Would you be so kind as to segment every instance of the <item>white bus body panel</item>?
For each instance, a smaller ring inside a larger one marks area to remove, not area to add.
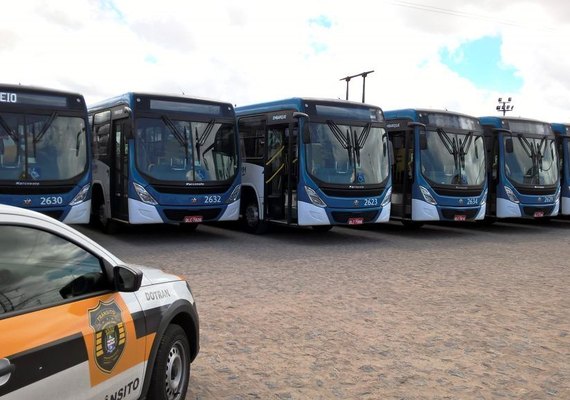
[[[551,214],[549,215],[552,216],[557,216],[559,214],[560,210],[560,200],[557,200],[555,203],[555,205]]]
[[[310,203],[298,201],[298,225],[304,226],[321,225],[332,225],[328,217],[324,208],[316,206]]]
[[[253,188],[256,194],[258,203],[259,211],[259,218],[263,220],[264,216],[264,168],[261,166],[249,163],[244,163],[244,173],[242,176],[242,188],[248,186]]]
[[[496,214],[497,218],[521,218],[522,216],[519,204],[503,198],[497,198],[497,203]]]
[[[438,210],[437,212],[437,207],[426,202],[418,199],[412,199],[412,220],[417,221],[440,221]]]
[[[240,211],[240,201],[238,200],[228,205],[226,209],[219,219],[221,221],[233,221],[238,220]]]
[[[157,210],[155,206],[150,205],[134,199],[128,198],[128,205],[129,223],[134,224],[143,224],[164,223],[164,222]]]
[[[390,218],[391,208],[391,203],[389,203],[384,207],[383,207],[382,211],[379,216],[375,222],[376,223],[388,222]]]
[[[475,220],[484,220],[486,213],[486,204],[485,204],[481,206],[479,212],[475,218]]]
[[[561,197],[561,214],[564,215],[570,215],[570,197]]]
[[[71,209],[63,221],[64,223],[69,224],[85,224],[89,223],[91,210],[91,200],[87,200],[87,201],[71,207]]]

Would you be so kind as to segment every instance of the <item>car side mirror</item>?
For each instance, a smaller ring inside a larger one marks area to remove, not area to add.
[[[135,292],[141,287],[143,275],[141,271],[125,266],[115,266],[113,269],[113,279],[116,290],[120,292]]]

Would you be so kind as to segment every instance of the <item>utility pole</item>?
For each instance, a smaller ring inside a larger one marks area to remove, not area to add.
[[[511,105],[512,98],[508,97],[505,101],[501,97],[497,99],[500,104],[496,106],[496,110],[503,113],[503,116],[505,116],[507,111],[508,112],[514,110],[514,105]]]
[[[359,74],[354,75],[345,77],[340,79],[341,81],[344,80],[346,81],[346,100],[350,99],[349,98],[349,83],[351,79],[357,77],[362,76],[363,78],[362,100],[363,104],[365,101],[365,84],[366,78],[369,74],[374,72],[374,70],[370,70],[370,71],[363,72]]]

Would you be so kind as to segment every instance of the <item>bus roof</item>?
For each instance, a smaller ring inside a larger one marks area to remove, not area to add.
[[[236,114],[239,116],[248,114],[268,112],[294,109],[300,112],[304,112],[305,110],[304,102],[320,103],[342,105],[347,105],[352,107],[365,108],[375,108],[380,109],[380,107],[366,103],[362,103],[338,99],[303,97],[295,97],[284,99],[265,102],[236,107]]]
[[[538,120],[520,117],[492,116],[485,116],[479,118],[481,125],[488,126],[497,129],[513,130],[531,134],[553,135],[551,124]],[[538,131],[537,127],[542,127],[542,131]]]
[[[458,112],[438,109],[420,108],[403,108],[405,109],[385,110],[384,113],[386,120],[391,119],[410,119],[414,121],[419,121],[419,114],[424,113],[430,113],[450,115],[459,116],[470,118],[477,119],[477,117],[470,115]]]
[[[570,138],[570,124],[560,123],[552,123],[551,125],[553,130],[555,134],[563,136],[569,136]]]
[[[59,109],[84,111],[86,108],[85,100],[82,94],[75,92],[36,86],[20,85],[0,83],[0,105],[7,107],[21,108],[26,106],[26,109],[34,108],[41,109]]]
[[[88,107],[90,112],[121,105],[126,105],[133,106],[135,103],[135,97],[139,96],[140,97],[154,98],[167,99],[173,101],[192,102],[216,104],[229,105],[233,110],[233,105],[229,102],[206,98],[190,96],[178,94],[152,93],[148,92],[127,92],[92,104]]]

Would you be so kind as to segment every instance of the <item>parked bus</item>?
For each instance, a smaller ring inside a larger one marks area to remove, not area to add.
[[[263,233],[271,222],[290,225],[311,226],[316,230],[327,231],[334,225],[357,225],[389,221],[391,184],[388,141],[384,125],[384,117],[381,108],[371,105],[346,101],[308,98],[292,98],[235,108],[245,155],[242,195],[242,213],[244,224],[247,230],[254,233]]]
[[[239,216],[240,182],[238,140],[234,107],[229,103],[181,96],[135,93],[130,92],[101,102],[88,108],[94,139],[94,160],[92,216],[107,231],[113,231],[117,221],[134,224],[174,223],[193,230],[201,222],[237,220]]]
[[[84,99],[81,94],[43,88],[16,85],[0,84],[0,203],[8,204],[38,211],[69,224],[87,223],[89,219],[91,200],[90,130],[87,121],[87,111]]]
[[[484,129],[488,160],[489,204],[487,211],[487,216],[491,221],[497,218],[539,218],[558,215],[559,209],[560,188],[559,173],[559,160],[556,148],[556,140],[550,124],[535,120],[507,117],[488,116],[479,118]]]
[[[394,151],[392,210],[392,217],[399,220],[406,226],[419,226],[428,221],[466,221],[483,220],[486,210],[487,185],[485,169],[485,153],[483,131],[477,118],[454,112],[423,109],[399,109],[385,112],[386,124]]]
[[[570,124],[555,123],[551,125],[556,137],[558,153],[560,158],[560,178],[561,182],[560,205],[560,214],[564,216],[570,215]]]

